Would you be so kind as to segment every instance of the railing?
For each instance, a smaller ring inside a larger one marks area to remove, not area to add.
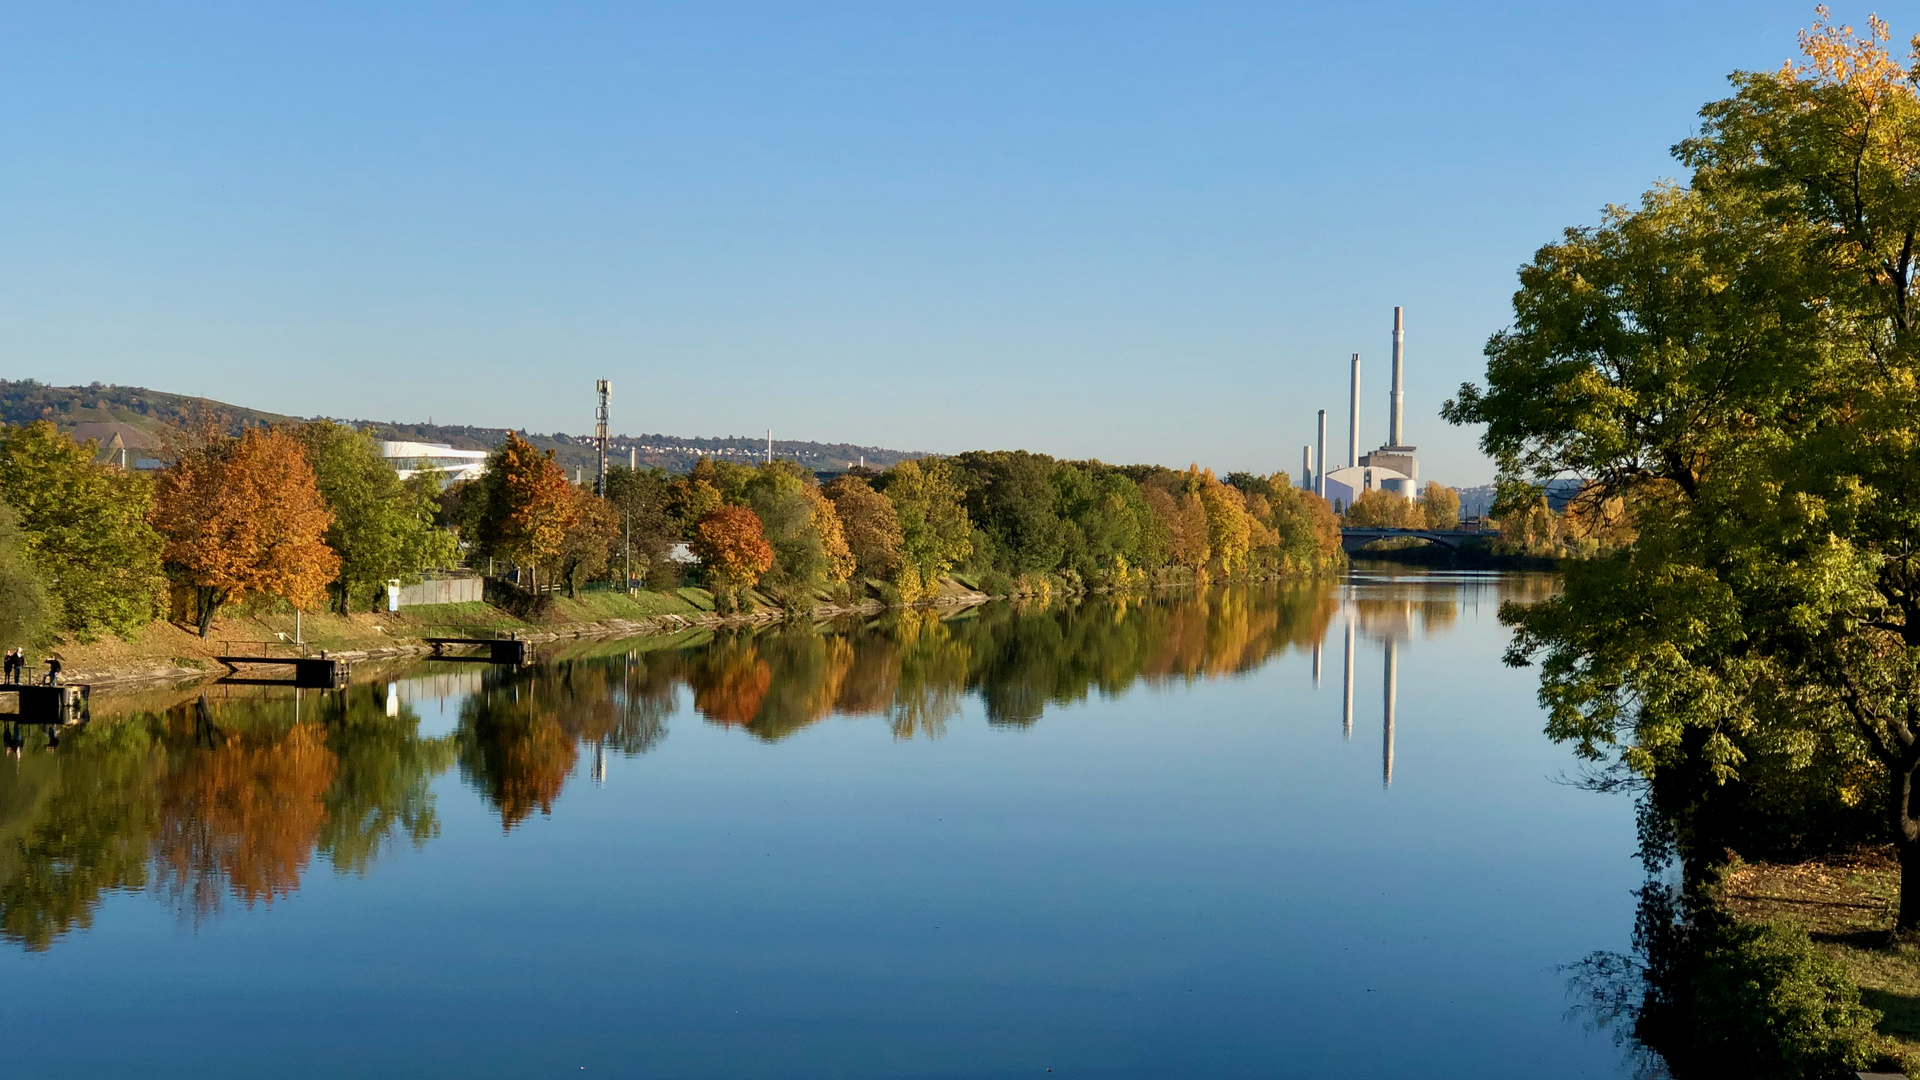
[[[275,658],[272,649],[283,648],[289,650],[288,657],[297,656],[303,657],[307,655],[309,643],[280,640],[221,640],[223,655],[239,657],[253,655],[257,655],[263,659]]]

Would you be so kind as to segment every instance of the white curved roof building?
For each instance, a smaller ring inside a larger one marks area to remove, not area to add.
[[[447,444],[404,441],[382,441],[381,454],[396,470],[401,479],[409,479],[426,466],[443,472],[448,483],[476,478],[484,473],[488,451],[456,449]]]

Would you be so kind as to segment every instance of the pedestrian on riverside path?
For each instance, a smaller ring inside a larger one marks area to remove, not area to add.
[[[48,658],[45,662],[49,669],[46,678],[46,684],[52,686],[58,686],[62,669],[62,662],[57,654]]]
[[[13,648],[8,651],[5,657],[5,681],[9,684],[18,684],[22,675],[24,666],[24,656],[20,648]]]

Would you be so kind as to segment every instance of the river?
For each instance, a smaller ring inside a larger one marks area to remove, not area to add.
[[[93,722],[0,762],[0,969],[10,1004],[0,1059],[6,1076],[1295,1077],[1619,1076],[1623,1052],[1570,1014],[1567,963],[1626,947],[1639,883],[1631,802],[1573,785],[1573,756],[1543,739],[1532,672],[1503,667],[1498,604],[1545,595],[1550,579],[1515,575],[1358,572],[1338,584],[1218,588],[1028,609],[1002,603],[945,615],[902,613],[861,624],[573,645],[520,672],[446,662],[367,670],[344,692],[225,686],[103,702]]]

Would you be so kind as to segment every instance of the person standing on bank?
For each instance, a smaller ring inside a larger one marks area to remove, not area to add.
[[[24,663],[24,656],[20,648],[12,648],[6,653],[4,665],[4,673],[5,681],[9,684],[17,684],[20,680]]]
[[[49,669],[46,678],[46,684],[52,686],[58,686],[62,669],[62,662],[57,654],[49,657],[45,662]]]

